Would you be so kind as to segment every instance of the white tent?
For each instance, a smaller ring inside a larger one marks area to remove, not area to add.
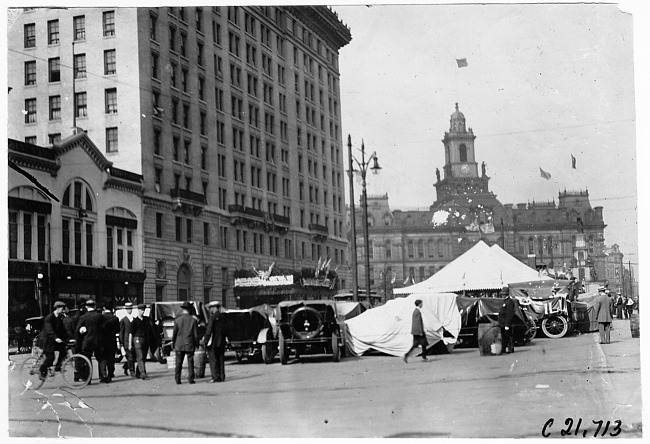
[[[544,279],[553,279],[547,276],[540,276],[537,271],[524,264],[506,252],[497,245],[490,247],[481,240],[476,245],[450,263],[441,270],[426,280],[415,285],[394,290],[394,294],[420,294],[446,292],[452,292],[476,290],[497,290],[510,283]]]
[[[412,316],[415,307],[415,299],[423,300],[422,314],[423,322],[428,343],[431,347],[441,340],[446,344],[455,343],[461,327],[461,320],[460,313],[456,304],[456,295],[452,293],[439,294],[413,295],[403,298],[394,299],[381,306],[370,309],[351,319],[345,321],[347,326],[346,343],[348,351],[355,355],[360,355],[371,348],[394,356],[402,356],[412,347],[413,339],[411,332]],[[451,334],[453,338],[443,337],[443,328]]]

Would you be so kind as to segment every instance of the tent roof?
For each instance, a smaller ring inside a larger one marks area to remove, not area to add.
[[[467,290],[495,290],[514,282],[519,282],[544,279],[552,279],[547,277],[540,277],[537,271],[524,264],[506,252],[497,245],[490,247],[481,240],[476,245],[450,263],[441,270],[426,280],[415,285],[394,290],[394,294],[416,294],[434,292],[453,292]]]

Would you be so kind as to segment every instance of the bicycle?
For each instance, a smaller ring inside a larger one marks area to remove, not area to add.
[[[93,370],[91,361],[85,355],[71,352],[74,346],[76,341],[72,340],[66,343],[66,351],[67,355],[62,363],[60,372],[62,376],[64,383],[68,388],[80,389],[88,385],[91,379]],[[46,381],[54,380],[56,374],[55,365],[49,367],[46,378],[41,378],[40,368],[45,359],[45,355],[41,350],[34,356],[30,357],[22,363],[20,370],[20,378],[21,382],[26,389],[33,390],[39,389]]]

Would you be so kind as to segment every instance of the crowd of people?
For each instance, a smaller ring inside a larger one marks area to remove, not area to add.
[[[98,365],[99,379],[101,383],[111,383],[115,375],[115,366],[116,356],[122,355],[125,359],[123,366],[124,375],[143,380],[148,380],[146,361],[148,355],[159,355],[162,341],[162,331],[145,313],[146,305],[127,302],[124,307],[125,315],[119,320],[111,306],[97,307],[93,300],[86,300],[81,310],[70,311],[64,301],[56,301],[53,305],[53,311],[44,318],[43,327],[35,343],[42,351],[45,358],[40,368],[41,379],[46,379],[49,367],[54,366],[56,372],[60,370],[69,345],[75,353],[81,353],[90,359],[94,357]],[[212,378],[210,382],[221,382],[225,380],[224,356],[225,352],[227,331],[221,316],[221,306],[219,302],[209,303],[210,317],[205,335],[199,338],[197,318],[191,314],[193,308],[190,302],[184,302],[181,306],[181,312],[175,319],[171,346],[175,356],[175,382],[180,385],[183,361],[187,357],[188,365],[188,382],[193,384],[195,379],[194,366],[194,353],[200,347],[205,347],[208,352]]]

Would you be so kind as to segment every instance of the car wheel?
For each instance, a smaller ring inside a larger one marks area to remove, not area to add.
[[[341,350],[339,345],[338,336],[336,333],[332,333],[332,335],[331,339],[332,343],[333,361],[335,362],[339,362],[341,357]]]
[[[261,351],[263,362],[266,364],[270,364],[272,361],[272,357],[269,344],[268,343],[264,343],[261,347]]]
[[[569,324],[567,320],[564,316],[552,316],[543,319],[541,327],[543,332],[547,337],[552,338],[561,338],[566,335],[569,329]]]
[[[280,361],[282,365],[286,365],[288,361],[288,356],[287,349],[286,349],[284,336],[281,330],[279,332],[279,353]]]

